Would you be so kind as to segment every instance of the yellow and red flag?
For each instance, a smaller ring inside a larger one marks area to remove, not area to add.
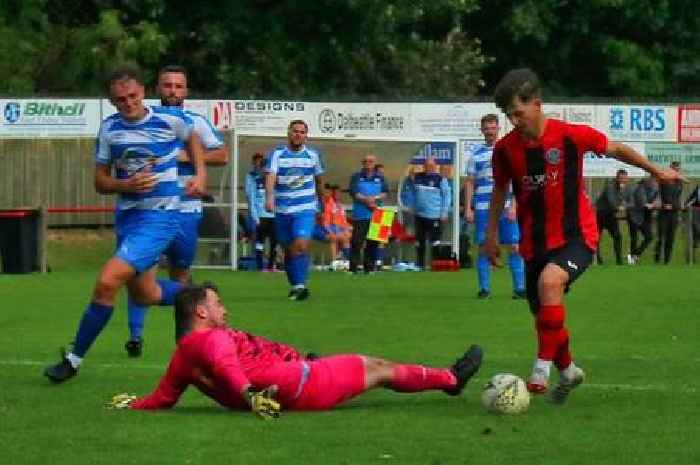
[[[388,242],[391,232],[391,227],[395,213],[395,210],[387,208],[377,208],[373,211],[367,236],[368,239],[384,243]]]

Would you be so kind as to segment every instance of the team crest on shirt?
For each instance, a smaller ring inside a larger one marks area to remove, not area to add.
[[[555,148],[551,148],[546,152],[545,157],[546,162],[550,164],[554,165],[558,164],[561,158],[561,152],[559,149]]]
[[[117,168],[125,171],[130,176],[149,167],[153,166],[157,163],[157,159],[154,153],[147,149],[142,147],[130,147],[123,152],[120,158],[116,160],[115,164]]]

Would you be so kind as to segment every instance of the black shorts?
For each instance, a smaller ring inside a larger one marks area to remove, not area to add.
[[[565,292],[568,292],[570,285],[579,278],[592,262],[593,257],[593,253],[583,241],[577,240],[570,242],[559,248],[547,252],[544,256],[536,257],[525,262],[526,276],[526,285],[527,297],[531,312],[535,315],[539,309],[538,283],[540,275],[546,266],[550,263],[556,264],[568,273],[569,277],[566,287]]]

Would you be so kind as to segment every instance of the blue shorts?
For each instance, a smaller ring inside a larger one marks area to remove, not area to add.
[[[178,217],[179,227],[176,236],[167,248],[165,254],[171,266],[176,268],[185,269],[189,269],[194,260],[196,252],[199,228],[202,218],[202,213],[183,213],[179,212]]]
[[[302,239],[309,240],[312,236],[313,231],[316,221],[316,214],[312,211],[305,211],[300,213],[290,214],[277,214],[275,217],[275,229],[278,242],[286,246],[290,244],[296,239]]]
[[[115,231],[117,242],[115,255],[129,264],[139,273],[148,270],[157,263],[161,255],[175,237],[179,229],[178,222],[179,212],[174,210],[141,210],[132,209],[117,211],[115,215]]]
[[[501,217],[498,228],[499,242],[501,244],[509,245],[518,244],[520,240],[520,236],[518,224],[516,221],[511,222],[505,217]],[[488,218],[481,218],[477,216],[475,219],[475,241],[478,245],[482,245],[486,238]]]

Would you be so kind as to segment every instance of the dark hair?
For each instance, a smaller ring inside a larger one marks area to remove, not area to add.
[[[626,169],[622,169],[622,168],[617,170],[616,175],[617,176],[624,174],[627,175],[628,173]]]
[[[107,82],[108,92],[110,91],[113,84],[122,81],[133,80],[137,82],[138,84],[143,85],[143,80],[141,72],[137,65],[129,64],[123,64],[116,67],[111,71]]]
[[[253,161],[257,159],[264,159],[263,153],[257,152],[253,154],[252,159]]]
[[[308,127],[307,123],[304,120],[298,119],[291,121],[288,126],[288,130],[291,130],[292,127],[297,124],[300,124],[304,125],[305,128],[308,133]]]
[[[670,167],[675,168],[675,167],[679,167],[681,166],[681,162],[676,160],[672,161],[671,160]]]
[[[385,165],[384,165],[380,163],[379,163],[375,165],[375,168],[376,170],[385,168]]]
[[[493,123],[491,122],[498,124],[499,120],[498,115],[491,113],[482,116],[481,121],[481,126],[482,126],[487,123]]]
[[[218,289],[215,284],[209,282],[205,282],[200,285],[192,285],[185,287],[179,291],[175,298],[175,331],[176,341],[191,331],[196,307],[201,304],[206,300],[206,291],[209,289],[218,293]]]
[[[165,66],[159,70],[158,76],[159,80],[162,74],[169,73],[176,73],[183,74],[187,80],[188,75],[185,67],[180,65],[167,65]]]
[[[499,82],[496,87],[494,94],[495,105],[505,112],[508,107],[516,96],[523,102],[528,102],[535,98],[541,97],[541,92],[539,78],[533,71],[527,68],[520,68],[509,71]]]

